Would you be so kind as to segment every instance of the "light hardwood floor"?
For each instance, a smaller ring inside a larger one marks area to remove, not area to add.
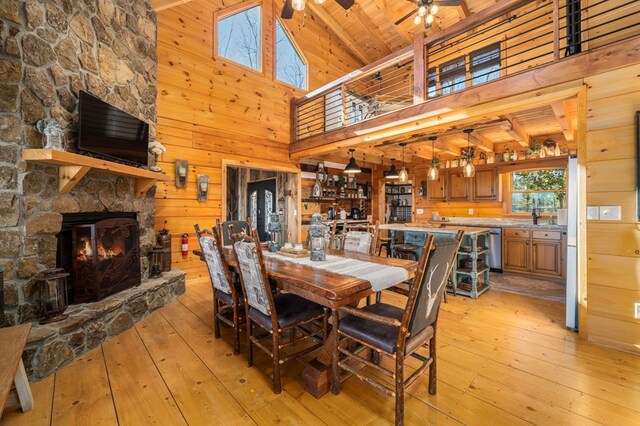
[[[394,401],[354,379],[346,381],[339,396],[329,394],[317,400],[301,388],[302,361],[294,361],[284,366],[283,391],[279,396],[272,393],[268,359],[257,350],[257,366],[247,369],[244,355],[233,356],[228,332],[219,340],[213,339],[210,285],[204,282],[190,282],[185,295],[124,333],[60,370],[56,375],[32,384],[36,408],[25,415],[15,408],[7,412],[0,422],[7,425],[88,425],[114,424],[131,425],[162,424],[252,424],[271,425],[277,423],[297,425],[333,424],[390,424],[393,420]],[[577,336],[563,328],[563,304],[490,290],[477,300],[449,296],[449,303],[442,306],[438,328],[438,393],[432,396],[428,394],[426,376],[409,387],[406,405],[406,424],[596,424],[625,425],[640,424],[640,357],[606,349],[578,341]],[[399,295],[389,295],[385,300],[402,301]]]

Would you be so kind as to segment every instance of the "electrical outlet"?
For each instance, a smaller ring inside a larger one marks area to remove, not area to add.
[[[599,207],[597,206],[587,206],[587,219],[590,220],[599,220]]]
[[[635,303],[635,319],[640,319],[640,303]]]
[[[468,211],[468,213],[471,217],[474,213],[474,209],[473,208],[469,208]]]
[[[600,220],[621,220],[621,206],[599,206],[599,216]]]
[[[424,209],[417,209],[416,212],[417,215],[423,215],[424,213]]]

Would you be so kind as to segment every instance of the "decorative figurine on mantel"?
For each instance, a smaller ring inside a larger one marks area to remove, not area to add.
[[[43,144],[44,149],[64,150],[64,131],[61,129],[60,124],[57,120],[47,120],[41,119],[36,123],[35,127],[43,136],[44,143]]]
[[[148,144],[148,150],[154,157],[154,165],[149,168],[151,169],[149,170],[159,172],[163,170],[158,166],[158,157],[168,150],[158,141],[154,141]]]
[[[310,261],[326,261],[326,239],[327,227],[323,224],[322,215],[319,213],[313,213],[311,220],[311,224],[309,229],[310,253]]]

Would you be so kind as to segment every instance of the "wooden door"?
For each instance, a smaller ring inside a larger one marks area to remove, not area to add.
[[[497,169],[490,169],[486,170],[477,170],[475,174],[473,188],[473,200],[496,200],[498,191],[498,178]]]
[[[447,172],[448,181],[447,179],[448,199],[450,201],[465,201],[469,199],[468,184],[469,178],[464,177],[462,171],[457,172]]]
[[[261,241],[269,241],[271,238],[268,231],[269,217],[270,213],[275,212],[276,206],[276,178],[249,183],[247,187],[247,194],[248,198],[247,203],[249,215],[252,222],[252,226],[258,230],[259,237]]]
[[[560,276],[562,275],[562,241],[540,240],[532,240],[532,265],[531,272],[537,274]]]
[[[530,259],[531,255],[530,250],[530,239],[512,238],[505,238],[503,245],[503,270],[508,271],[530,272]]]
[[[440,173],[438,180],[432,181],[429,180],[427,186],[427,195],[428,201],[446,201],[446,173]]]

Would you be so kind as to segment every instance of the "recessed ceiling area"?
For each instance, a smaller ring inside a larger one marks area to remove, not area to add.
[[[544,141],[550,139],[559,144],[561,151],[566,152],[577,147],[574,135],[577,127],[577,100],[574,98],[552,104],[508,114],[492,116],[471,125],[453,125],[447,128],[439,128],[437,132],[429,132],[428,128],[418,133],[407,133],[387,139],[364,143],[356,146],[355,158],[365,166],[377,164],[390,164],[393,159],[401,161],[403,157],[401,143],[405,143],[404,158],[408,163],[423,159],[432,159],[431,137],[438,137],[434,142],[434,152],[441,161],[462,156],[461,152],[467,145],[467,136],[462,130],[471,128],[475,130],[470,134],[470,143],[478,153],[501,153],[507,150],[520,152],[525,151],[535,143],[542,145]],[[312,160],[322,160],[346,163],[349,157],[347,149],[316,156]]]

